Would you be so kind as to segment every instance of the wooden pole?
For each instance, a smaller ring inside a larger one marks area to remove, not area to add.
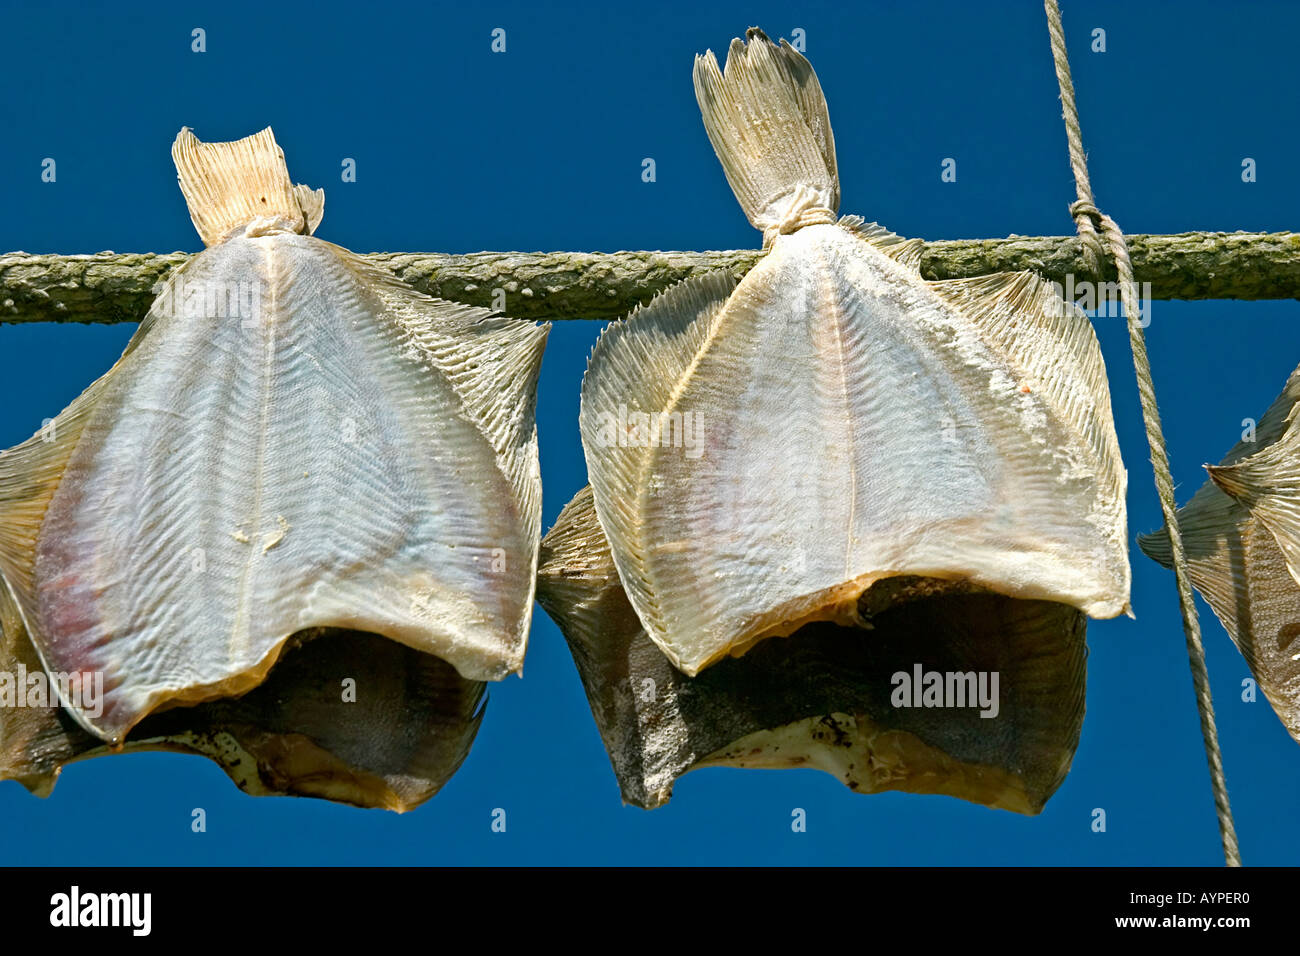
[[[692,252],[627,251],[610,253],[554,252],[546,253],[484,252],[461,255],[426,253],[375,253],[365,257],[388,268],[418,290],[449,300],[491,308],[502,300],[495,290],[504,292],[504,313],[519,318],[556,320],[621,318],[633,307],[680,280],[721,268],[742,276],[761,256],[760,250]],[[156,285],[190,256],[186,253],[154,254],[36,255],[19,252],[0,255],[0,323],[49,322],[109,323],[138,321],[154,299]],[[1135,273],[1154,299],[1300,299],[1300,234],[1235,232],[1127,236]],[[1076,286],[1089,280],[1078,237],[1010,237],[1001,239],[927,241],[920,269],[927,279],[967,278],[1002,271],[1032,270],[1066,288],[1069,275]],[[1112,262],[1101,281],[1115,282]]]

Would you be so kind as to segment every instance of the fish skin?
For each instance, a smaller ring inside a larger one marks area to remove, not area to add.
[[[962,288],[927,283],[844,227],[812,226],[776,239],[772,250],[735,288],[706,278],[677,286],[601,336],[582,387],[582,436],[597,507],[630,599],[654,640],[684,673],[693,675],[729,654],[819,619],[850,623],[845,608],[875,580],[899,573],[969,579],[1009,596],[1069,603],[1101,618],[1127,611],[1129,573],[1123,500],[1124,482],[1106,392],[1086,382],[1068,388],[1068,411],[1055,406],[1051,383],[1005,354],[982,317],[953,308]],[[693,414],[704,423],[704,454],[692,459],[679,446],[612,447],[605,427],[620,405],[669,414]],[[1015,276],[1001,280],[1003,289],[1016,283],[1029,306],[1043,290],[1039,279]],[[1033,339],[1046,347],[1058,342],[1046,321]],[[804,555],[796,572],[767,553]],[[1036,320],[1031,307],[1018,316],[1022,329]],[[956,423],[954,440],[944,441],[944,419]]]
[[[693,677],[718,662],[817,621],[854,626],[859,596],[876,582],[899,574],[968,581],[1009,597],[1069,604],[1098,619],[1130,611],[1124,472],[1100,349],[1088,319],[1031,273],[1005,273],[973,280],[927,282],[919,274],[917,245],[851,216],[837,222],[838,169],[824,96],[807,59],[753,29],[731,45],[724,72],[710,53],[695,59],[696,92],[710,139],[745,214],[764,234],[765,256],[738,283],[719,273],[679,283],[601,334],[584,377],[579,424],[597,513],[629,600],[654,643],[684,673]],[[670,436],[672,422],[703,421],[703,446],[692,454]],[[635,414],[666,423],[659,432],[629,424]]]
[[[467,681],[498,680],[521,669],[530,621],[540,523],[540,486],[534,418],[536,380],[548,328],[425,296],[339,247],[289,229],[285,215],[265,217],[239,230],[218,216],[195,216],[211,246],[172,275],[120,361],[55,421],[52,444],[37,437],[0,455],[0,576],[15,614],[47,670],[103,672],[108,695],[102,715],[92,716],[73,703],[70,711],[83,728],[112,745],[156,709],[240,695],[265,680],[291,635],[318,627],[373,632],[448,662]],[[258,307],[251,315],[176,308],[184,289],[256,289]],[[284,188],[275,202],[298,211],[297,228],[315,228],[323,198]],[[230,146],[233,154],[279,149],[260,134]]]
[[[160,711],[145,718],[119,749],[86,732],[63,707],[0,708],[0,779],[14,779],[41,797],[50,795],[65,766],[95,757],[155,751],[204,756],[216,762],[239,788],[250,795],[314,797],[359,807],[407,812],[434,796],[463,763],[484,714],[483,683],[463,680],[447,663],[373,634],[326,629],[294,635],[284,656],[263,684],[242,696]],[[41,666],[21,627],[6,626],[0,633],[0,670],[13,673],[20,664],[34,674]],[[352,699],[345,698],[343,680],[354,681]]]

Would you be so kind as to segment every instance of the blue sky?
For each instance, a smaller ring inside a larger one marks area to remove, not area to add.
[[[272,124],[296,181],[326,188],[326,217],[317,235],[360,252],[756,248],[761,239],[743,218],[705,136],[691,87],[692,56],[759,25],[775,38],[800,27],[829,102],[840,167],[843,213],[858,213],[905,235],[934,239],[1070,233],[1073,190],[1041,3],[875,3],[437,4],[54,5],[26,10],[2,0],[6,55],[0,62],[0,251],[62,252],[198,250],[168,152],[178,128],[190,125],[203,140],[230,140]],[[1219,864],[1220,849],[1171,575],[1133,549],[1135,617],[1089,624],[1088,712],[1071,775],[1036,819],[936,796],[856,795],[817,771],[702,770],[682,778],[668,807],[649,813],[624,806],[562,637],[538,608],[524,677],[492,686],[487,714],[468,761],[437,798],[405,817],[306,800],[246,798],[205,759],[142,753],[73,765],[47,801],[0,782],[0,864],[427,864],[452,863]],[[1300,208],[1294,161],[1300,150],[1294,115],[1300,6],[1130,3],[1065,2],[1063,12],[1097,201],[1129,232],[1295,229]],[[1156,301],[1148,338],[1181,503],[1238,437],[1242,418],[1261,415],[1300,358],[1300,304]],[[1246,666],[1204,604],[1200,604],[1230,793],[1246,863],[1300,863],[1300,751],[1265,702],[1240,701]],[[0,326],[0,448],[24,440],[115,361],[133,326]],[[563,322],[552,329],[538,398],[546,528],[586,478],[576,420],[580,379],[600,322]],[[1122,319],[1096,320],[1110,376],[1117,428],[1130,478],[1130,536],[1160,525]],[[791,808],[807,810],[807,833],[790,832]],[[40,182],[42,158],[57,159],[57,183]],[[507,53],[489,51],[492,28],[507,30]],[[1092,28],[1107,30],[1107,52],[1089,52]],[[343,157],[357,160],[357,182],[339,182]],[[190,52],[192,28],[207,30],[207,53]],[[940,182],[940,162],[957,159],[957,182]],[[194,807],[207,810],[207,833],[190,832]],[[1257,182],[1241,182],[1242,158],[1257,160]],[[1090,830],[1094,807],[1107,809],[1107,832]],[[656,159],[657,182],[641,182],[644,157]],[[496,807],[509,814],[504,835],[489,828]]]

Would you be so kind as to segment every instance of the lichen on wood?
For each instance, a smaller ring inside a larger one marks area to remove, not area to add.
[[[500,309],[517,318],[556,320],[619,318],[676,282],[722,268],[742,277],[763,253],[758,249],[690,252],[657,251],[583,252],[375,253],[365,257],[388,268],[414,288],[451,301]],[[111,253],[69,256],[17,253],[0,254],[0,323],[53,322],[108,323],[138,321],[154,300],[157,285],[191,254]],[[1131,235],[1127,237],[1137,280],[1149,284],[1152,299],[1265,299],[1300,298],[1300,235],[1293,233],[1197,232],[1172,235]],[[920,267],[926,279],[966,278],[995,272],[1029,270],[1063,285],[1071,274],[1075,284],[1095,279],[1085,269],[1078,237],[1009,237],[1005,238],[926,241]],[[1101,281],[1115,281],[1113,263]]]

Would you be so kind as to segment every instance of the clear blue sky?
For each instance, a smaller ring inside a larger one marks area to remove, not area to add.
[[[842,178],[843,207],[905,235],[935,239],[1069,233],[1073,188],[1040,3],[660,3],[640,5],[262,3],[48,6],[26,11],[1,0],[6,55],[0,59],[0,251],[65,252],[198,250],[168,152],[178,128],[189,124],[203,140],[230,140],[272,124],[296,180],[327,190],[321,237],[359,251],[722,249],[759,245],[730,192],[704,133],[691,87],[692,56],[759,25],[775,38],[801,26],[830,105]],[[466,765],[434,800],[405,817],[306,800],[246,798],[206,759],[145,753],[71,766],[47,801],[0,782],[0,864],[418,864],[461,863],[1214,864],[1222,862],[1171,575],[1133,549],[1135,618],[1089,624],[1088,713],[1072,771],[1040,817],[1026,818],[938,796],[856,795],[817,771],[702,770],[682,778],[668,807],[649,813],[624,806],[561,634],[538,608],[524,677],[492,686],[486,718]],[[1295,108],[1300,7],[1283,4],[1064,2],[1064,16],[1097,200],[1129,232],[1290,229],[1300,225]],[[1300,305],[1289,302],[1156,302],[1148,338],[1181,502],[1276,394],[1300,357]],[[1244,663],[1204,604],[1201,608],[1228,779],[1246,862],[1300,863],[1300,750],[1265,703],[1240,701]],[[116,360],[133,327],[0,326],[0,448],[22,441]],[[586,478],[576,421],[580,378],[600,323],[574,321],[551,331],[539,401],[545,528]],[[1160,525],[1122,320],[1097,319],[1128,472],[1130,534]],[[1088,51],[1092,27],[1107,29],[1107,53]],[[206,29],[208,53],[190,53],[191,28]],[[42,158],[57,159],[57,184],[40,182]],[[357,159],[357,183],[340,183],[342,158]],[[807,809],[807,833],[791,833],[791,808]],[[192,808],[207,810],[207,834],[189,831]],[[507,29],[507,53],[489,51],[492,28]],[[1107,809],[1108,832],[1090,831],[1092,808]],[[944,157],[957,159],[957,183],[939,181]],[[508,810],[507,833],[490,832],[494,807]],[[1257,160],[1258,182],[1241,182],[1242,158]],[[642,158],[656,159],[657,182],[641,182]]]

